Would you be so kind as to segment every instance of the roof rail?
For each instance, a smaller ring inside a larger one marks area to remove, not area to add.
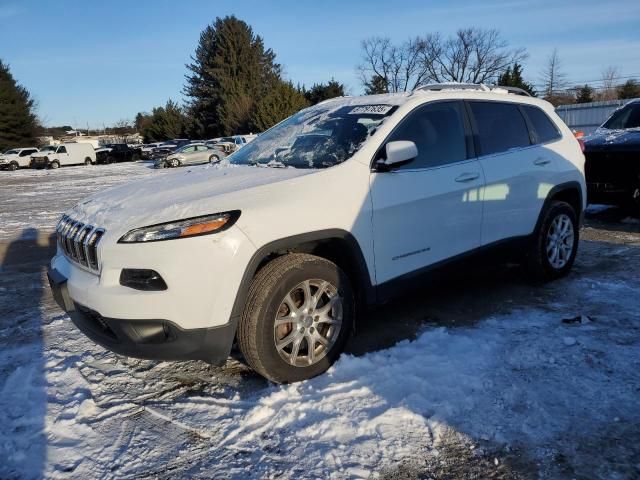
[[[413,91],[437,91],[454,89],[457,90],[476,90],[489,92],[490,90],[487,86],[483,84],[465,83],[455,83],[433,83],[429,84],[419,87]]]
[[[516,95],[527,96],[531,97],[531,94],[525,90],[517,87],[507,86],[493,85],[492,87],[491,85],[491,90],[498,89],[502,89],[507,91],[508,92]]]
[[[473,90],[487,92],[491,92],[500,89],[512,94],[526,96],[531,96],[529,93],[522,89],[516,87],[493,85],[488,86],[484,84],[466,83],[432,83],[419,87],[414,90],[414,93],[420,91],[431,91],[454,90]]]

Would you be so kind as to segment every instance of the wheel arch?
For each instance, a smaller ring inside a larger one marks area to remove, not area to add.
[[[573,207],[576,213],[579,224],[581,226],[584,213],[584,201],[582,188],[579,182],[575,181],[555,185],[548,193],[541,210],[538,218],[534,233],[538,231],[542,223],[544,214],[550,206],[553,201],[564,201]]]
[[[337,229],[329,229],[301,234],[283,238],[267,243],[256,251],[250,260],[245,270],[232,308],[231,319],[236,321],[242,315],[251,282],[260,269],[275,258],[290,253],[308,253],[334,262],[344,271],[351,281],[358,303],[363,303],[367,305],[375,303],[375,289],[371,283],[369,269],[359,244],[353,235],[345,230]]]

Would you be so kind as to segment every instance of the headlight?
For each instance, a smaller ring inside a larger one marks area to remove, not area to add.
[[[191,237],[216,233],[223,231],[229,228],[236,222],[240,215],[240,210],[235,210],[229,212],[213,214],[148,226],[131,230],[119,239],[118,243],[133,243],[150,242]]]

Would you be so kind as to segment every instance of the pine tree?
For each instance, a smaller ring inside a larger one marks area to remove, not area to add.
[[[507,86],[521,88],[533,96],[537,96],[533,85],[525,81],[522,76],[522,66],[516,61],[513,66],[507,67],[503,74],[498,77],[497,85],[502,86]]]
[[[286,82],[277,80],[267,94],[256,102],[256,107],[251,116],[251,131],[264,131],[284,119],[309,105],[308,101],[300,90],[293,86],[292,82]]]
[[[628,79],[624,84],[620,85],[617,89],[618,99],[627,99],[640,98],[640,85],[637,80],[633,79]]]
[[[191,63],[186,66],[190,70],[184,92],[191,99],[189,107],[199,136],[216,136],[243,133],[248,130],[252,112],[257,101],[269,93],[268,89],[280,76],[280,67],[275,61],[275,55],[271,49],[265,48],[262,38],[254,33],[250,26],[233,16],[218,18],[201,32],[198,46]]]
[[[164,107],[158,107],[154,108],[150,116],[147,117],[142,127],[141,132],[147,142],[163,141],[184,136],[188,128],[188,119],[184,111],[176,102],[169,100]]]
[[[384,77],[378,75],[374,75],[369,81],[365,83],[365,94],[368,95],[389,93],[388,84]]]
[[[577,90],[576,99],[576,103],[589,103],[594,101],[594,92],[593,88],[586,84]]]
[[[345,86],[332,78],[327,84],[322,83],[313,85],[310,90],[302,89],[302,93],[310,104],[314,105],[328,99],[336,97],[345,96]]]
[[[34,109],[34,102],[27,90],[16,82],[9,70],[8,66],[0,60],[0,153],[9,148],[34,146],[38,143],[37,137],[40,132],[40,127]]]

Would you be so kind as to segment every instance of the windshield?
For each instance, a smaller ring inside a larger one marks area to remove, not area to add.
[[[633,103],[618,110],[603,124],[603,128],[615,130],[618,129],[623,129],[640,128],[640,103]]]
[[[19,153],[19,150],[15,149],[12,149],[5,152],[5,155],[14,155]]]
[[[374,105],[348,106],[329,103],[308,108],[296,114],[267,131],[229,157],[229,161],[233,164],[251,165],[262,164],[273,166],[304,168],[327,168],[343,162],[352,156],[383,121],[397,108],[389,105]]]

